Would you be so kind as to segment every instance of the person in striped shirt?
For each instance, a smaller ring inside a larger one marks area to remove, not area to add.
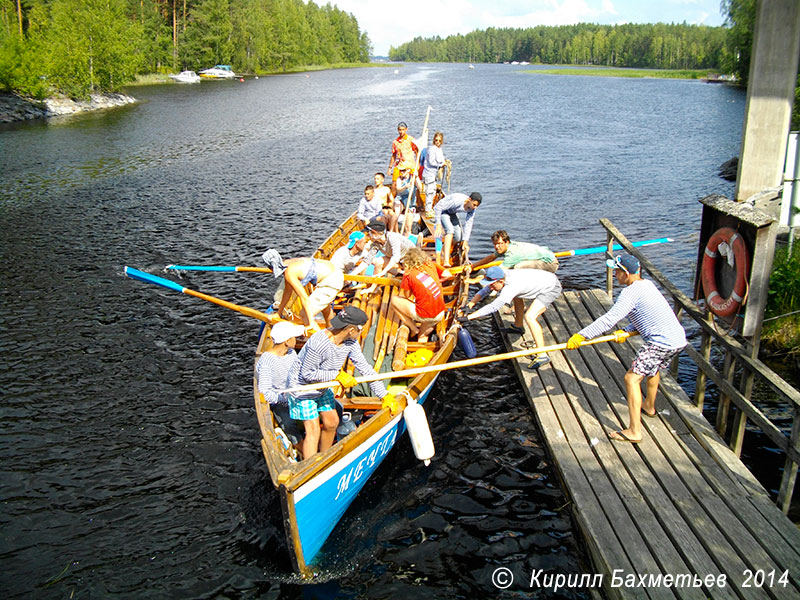
[[[356,370],[362,375],[374,375],[375,371],[365,358],[358,341],[361,330],[367,321],[367,315],[357,307],[348,304],[331,321],[331,326],[312,335],[298,354],[299,360],[289,369],[288,384],[290,388],[321,382],[338,381],[344,389],[352,387],[357,383],[354,377],[342,369],[348,359],[352,362]],[[331,447],[339,421],[332,388],[289,393],[289,410],[291,418],[303,422],[305,435],[301,448],[304,460]],[[369,382],[371,393],[383,399],[383,406],[388,407],[393,415],[397,410],[394,396],[389,394],[381,381]]]
[[[608,434],[611,440],[623,442],[638,443],[642,440],[641,414],[653,418],[657,416],[655,404],[660,378],[660,370],[666,368],[670,362],[687,344],[684,330],[667,301],[653,282],[642,278],[638,259],[630,255],[621,255],[607,261],[607,266],[614,269],[617,282],[625,287],[610,310],[592,323],[569,338],[567,348],[576,349],[586,340],[600,335],[614,326],[621,320],[627,318],[630,322],[624,329],[615,331],[619,343],[625,342],[626,334],[641,335],[644,341],[625,377],[629,418],[628,428]],[[641,382],[646,379],[646,398],[642,399]]]
[[[293,364],[298,361],[298,356],[295,350],[296,338],[304,334],[304,326],[287,321],[279,321],[270,327],[270,336],[272,340],[272,346],[262,354],[256,365],[256,372],[259,391],[270,405],[270,409],[280,425],[294,443],[303,437],[289,415],[288,396],[279,392],[287,387],[288,374]]]

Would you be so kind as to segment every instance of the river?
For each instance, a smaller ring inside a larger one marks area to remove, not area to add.
[[[169,263],[259,265],[262,251],[275,246],[285,257],[307,255],[354,209],[373,172],[385,171],[399,120],[418,134],[429,104],[431,130],[443,130],[445,155],[453,161],[452,190],[483,194],[473,234],[473,258],[490,253],[490,233],[503,227],[515,238],[564,250],[606,243],[598,218],[609,217],[631,240],[670,236],[675,242],[647,248],[646,255],[685,292],[693,285],[702,197],[714,193],[732,196],[733,184],[717,177],[718,165],[738,154],[746,95],[739,89],[694,81],[535,75],[518,66],[421,64],[274,76],[244,81],[142,87],[129,90],[142,103],[111,111],[0,127],[0,246],[2,438],[1,586],[11,598],[434,598],[531,597],[528,589],[497,591],[489,579],[497,564],[567,573],[587,572],[586,556],[572,526],[567,502],[513,372],[505,363],[442,375],[427,406],[438,451],[430,468],[417,463],[407,441],[400,441],[324,547],[317,581],[304,585],[291,574],[277,501],[261,454],[251,392],[252,360],[259,323],[210,304],[124,278],[124,264],[156,273]],[[179,280],[188,287],[259,309],[267,308],[276,282],[266,275],[199,273]],[[603,285],[601,257],[564,259],[559,274],[566,289]],[[488,320],[470,327],[480,353],[500,351],[496,330]]]

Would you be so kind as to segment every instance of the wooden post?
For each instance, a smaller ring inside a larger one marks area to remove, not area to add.
[[[720,393],[716,423],[716,427],[719,434],[724,440],[727,429],[727,423],[730,405],[730,398],[726,395]],[[726,381],[733,385],[735,370],[736,360],[731,352],[726,352],[722,375]]]
[[[694,397],[694,402],[698,409],[703,410],[706,383],[707,377],[704,371],[698,366],[698,371],[696,381],[696,387]],[[701,339],[700,351],[703,358],[706,362],[710,362],[711,344],[712,339],[710,334],[706,330],[702,330]]]
[[[679,358],[677,354],[671,361],[669,372],[676,380],[678,375]],[[679,304],[675,301],[674,303],[673,309],[678,320],[680,323],[680,318],[683,311]]]
[[[788,514],[796,481],[798,466],[788,455],[784,467],[779,493],[777,499],[777,504],[785,514]],[[793,429],[790,440],[790,448],[800,449],[800,412],[795,405],[793,421]]]

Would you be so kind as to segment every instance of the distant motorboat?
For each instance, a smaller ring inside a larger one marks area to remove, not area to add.
[[[472,64],[470,64],[469,67],[469,69],[475,69],[475,66]]]
[[[183,71],[178,74],[170,74],[169,77],[175,81],[179,83],[196,83],[201,81],[201,79],[194,71],[188,70],[190,71]]]
[[[212,79],[233,79],[237,77],[230,65],[215,65],[214,67],[200,71],[200,77]]]

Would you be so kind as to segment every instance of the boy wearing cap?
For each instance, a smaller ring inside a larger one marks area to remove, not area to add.
[[[464,317],[459,317],[460,321],[476,319],[496,312],[503,306],[513,302],[515,317],[514,326],[507,328],[506,333],[524,334],[523,322],[527,323],[537,347],[544,347],[543,330],[537,319],[562,292],[562,287],[556,275],[547,271],[536,269],[513,270],[507,271],[496,265],[486,270],[485,276],[481,283],[484,287],[467,303],[468,310],[492,291],[498,292],[497,298],[491,303]],[[543,353],[538,355],[527,367],[531,369],[536,369],[550,362],[550,357]],[[525,299],[532,300],[531,305],[525,311]]]
[[[288,431],[291,427],[292,422],[289,415],[288,396],[279,392],[287,387],[288,374],[291,367],[298,360],[298,356],[295,350],[296,338],[304,334],[303,326],[287,321],[279,321],[270,328],[270,336],[273,342],[271,347],[262,354],[256,365],[256,373],[259,391],[270,405],[270,409],[286,432],[299,439],[303,432],[296,431]]]
[[[444,233],[442,265],[446,267],[451,267],[450,254],[453,241],[462,242],[467,253],[469,248],[468,243],[471,233],[475,211],[482,201],[482,195],[477,192],[473,192],[468,196],[462,193],[455,193],[445,196],[435,207],[435,226],[434,237],[441,238]],[[459,217],[464,216],[463,223]]]
[[[369,265],[365,260],[364,251],[368,240],[363,232],[357,231],[351,233],[347,244],[336,250],[329,261],[346,274],[358,274],[365,270]]]
[[[629,412],[629,428],[608,434],[613,441],[638,443],[642,440],[641,413],[649,417],[656,417],[655,401],[660,381],[660,370],[667,367],[672,359],[686,346],[685,332],[666,299],[652,282],[641,277],[639,260],[630,255],[620,255],[607,261],[607,266],[613,269],[617,282],[625,287],[610,310],[591,324],[569,338],[567,348],[576,349],[586,340],[597,336],[610,329],[625,317],[630,321],[624,330],[616,331],[618,342],[623,343],[627,337],[624,332],[641,335],[644,341],[624,378]],[[646,379],[646,399],[642,402],[641,381]]]
[[[347,305],[331,320],[331,326],[311,336],[299,353],[299,360],[291,366],[288,377],[289,387],[336,380],[346,389],[355,385],[355,378],[341,368],[349,358],[361,376],[375,374],[374,370],[364,357],[358,340],[362,327],[367,323],[367,315],[355,306]],[[339,421],[333,391],[328,389],[289,394],[290,418],[304,422],[305,436],[302,445],[302,452],[304,459],[326,450],[332,445]],[[385,406],[394,406],[394,398],[380,381],[369,382],[370,390],[374,395],[382,398]]]

